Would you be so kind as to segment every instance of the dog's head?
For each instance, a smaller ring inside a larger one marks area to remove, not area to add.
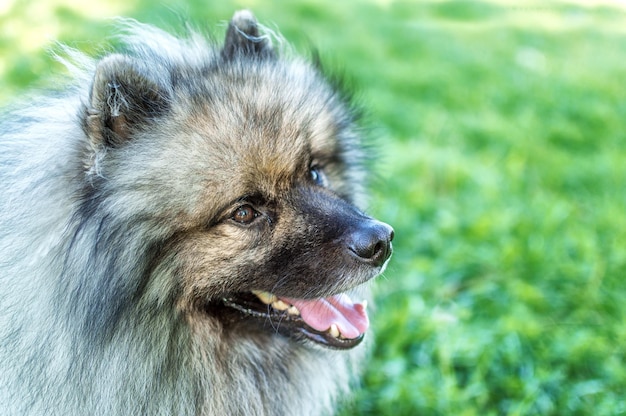
[[[280,60],[268,37],[261,35],[255,19],[248,11],[237,12],[228,28],[224,48],[200,50],[195,39],[174,45],[171,40],[140,51],[141,59],[132,55],[115,55],[104,59],[98,66],[84,120],[84,128],[91,140],[84,159],[91,176],[89,201],[96,201],[103,218],[118,217],[142,230],[153,243],[144,246],[151,251],[145,269],[154,283],[145,286],[147,292],[169,291],[176,310],[188,316],[190,323],[200,332],[204,326],[256,337],[285,336],[334,348],[349,348],[358,344],[369,326],[365,303],[346,294],[382,272],[391,254],[392,228],[364,214],[356,206],[364,180],[363,155],[353,117],[343,95],[334,90],[317,67],[298,59]]]

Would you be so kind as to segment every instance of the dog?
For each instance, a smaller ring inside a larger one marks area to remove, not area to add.
[[[64,59],[73,74],[73,84],[60,93],[31,100],[25,107],[5,113],[0,128],[0,399],[3,415],[329,415],[350,388],[366,350],[361,343],[370,324],[366,308],[367,282],[384,271],[392,251],[393,228],[361,211],[367,170],[361,130],[348,97],[323,70],[319,61],[290,56],[274,46],[275,40],[246,9],[233,14],[221,46],[194,32],[182,39],[141,23],[127,23],[124,49],[95,61],[67,48]]]

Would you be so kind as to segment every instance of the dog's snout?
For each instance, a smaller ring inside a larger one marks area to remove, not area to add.
[[[348,247],[359,259],[376,267],[382,266],[390,256],[392,251],[391,245],[394,235],[394,231],[392,227],[384,223],[374,220],[369,220],[360,224],[357,229],[350,234],[348,242]]]

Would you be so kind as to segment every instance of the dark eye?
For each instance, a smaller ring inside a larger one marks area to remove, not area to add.
[[[241,224],[250,224],[253,220],[259,216],[259,213],[250,205],[246,204],[237,208],[234,212],[231,219]]]
[[[312,166],[309,172],[311,180],[316,184],[322,186],[325,184],[325,178],[323,173],[320,167],[316,166]]]

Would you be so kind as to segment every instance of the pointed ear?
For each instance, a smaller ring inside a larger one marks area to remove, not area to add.
[[[232,59],[237,56],[243,55],[252,56],[257,56],[263,58],[270,58],[275,56],[269,37],[266,35],[260,35],[256,19],[252,13],[248,10],[241,10],[236,12],[229,23],[226,35],[224,47],[222,51],[222,56],[226,59]]]
[[[86,131],[96,148],[104,147],[119,147],[132,138],[133,134],[169,110],[169,104],[168,93],[149,77],[132,58],[118,54],[105,57],[97,66],[93,82],[85,120]]]

